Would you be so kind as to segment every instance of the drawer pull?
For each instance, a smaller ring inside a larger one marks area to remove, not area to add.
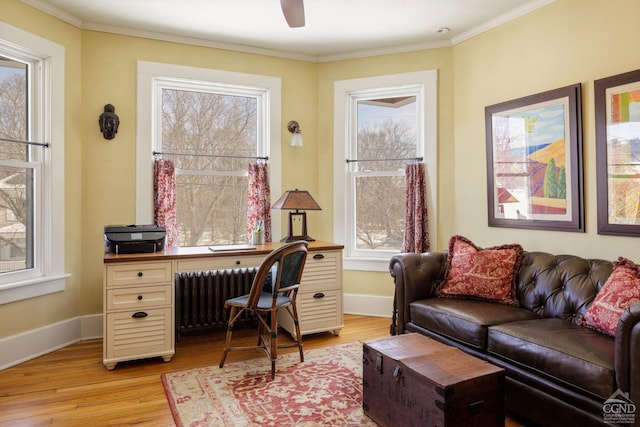
[[[321,292],[320,292],[313,294],[313,298],[318,299],[325,297],[325,294]]]
[[[138,295],[137,299],[140,300],[144,299],[143,298],[143,296],[142,295]]]
[[[241,263],[241,261],[240,260],[236,260],[235,263],[236,265],[240,265]]]
[[[130,317],[135,318],[143,318],[148,316],[149,315],[145,312],[136,312]]]
[[[315,254],[313,257],[313,259],[319,260],[320,259],[324,259],[325,256],[323,254],[319,253],[320,254]]]
[[[139,272],[137,273],[138,277],[142,277],[143,276],[143,272]]]

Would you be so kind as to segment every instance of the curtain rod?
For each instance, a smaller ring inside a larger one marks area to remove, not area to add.
[[[0,136],[0,141],[16,143],[27,145],[33,145],[45,147],[49,147],[49,143],[42,143],[34,142],[19,140],[10,139],[6,138],[1,138]]]
[[[223,155],[201,154],[175,153],[167,152],[160,152],[154,151],[153,154],[155,156],[169,155],[174,156],[185,156],[200,157],[223,158],[251,159],[262,160],[267,160],[270,158],[267,156],[245,156]]]
[[[373,159],[346,159],[347,164],[348,163],[359,162],[368,162],[387,161],[401,161],[405,160],[410,161],[422,161],[424,157],[416,157],[414,158],[395,158]]]

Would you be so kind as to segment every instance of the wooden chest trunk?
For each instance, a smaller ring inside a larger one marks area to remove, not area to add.
[[[421,426],[436,427],[504,426],[505,421],[504,404],[504,370],[467,354],[457,349],[416,333],[412,333],[366,342],[363,347],[363,411],[381,426]]]

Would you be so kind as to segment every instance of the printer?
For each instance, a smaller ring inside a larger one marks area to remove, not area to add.
[[[160,251],[164,249],[166,234],[166,228],[155,225],[110,225],[104,227],[105,252],[119,254],[146,253]]]

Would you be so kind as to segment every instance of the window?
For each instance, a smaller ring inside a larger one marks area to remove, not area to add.
[[[0,40],[0,304],[64,290],[65,281],[64,264],[64,48],[48,41],[0,22],[0,33],[4,38]],[[24,144],[25,140],[36,144]]]
[[[345,269],[355,269],[387,271],[389,257],[400,250],[404,233],[405,207],[405,164],[416,159],[423,159],[427,166],[429,190],[428,196],[431,225],[435,219],[433,206],[436,186],[436,130],[435,111],[436,73],[432,71],[341,81],[335,83],[335,142],[336,146],[334,164],[336,176],[334,181],[335,213],[334,239],[343,241],[345,245]]]
[[[156,79],[159,104],[154,106],[161,116],[160,134],[156,140],[156,151],[164,153],[178,153],[163,155],[173,160],[176,167],[177,218],[180,246],[198,246],[211,244],[244,243],[246,238],[248,163],[259,154],[265,155],[265,140],[257,141],[257,127],[265,125],[258,120],[258,102],[263,102],[260,92],[238,93],[247,91],[237,87],[221,87],[211,84],[186,85],[178,82]]]
[[[248,164],[258,157],[268,157],[272,194],[279,194],[280,183],[279,162],[279,143],[271,144],[280,141],[279,130],[279,79],[245,74],[144,62],[139,62],[139,141],[144,141],[139,145],[138,182],[138,223],[149,223],[154,219],[149,197],[153,197],[151,167],[154,150],[173,161],[176,167],[177,215],[180,246],[198,246],[214,244],[244,243],[246,239]],[[273,221],[275,230],[278,221]]]

